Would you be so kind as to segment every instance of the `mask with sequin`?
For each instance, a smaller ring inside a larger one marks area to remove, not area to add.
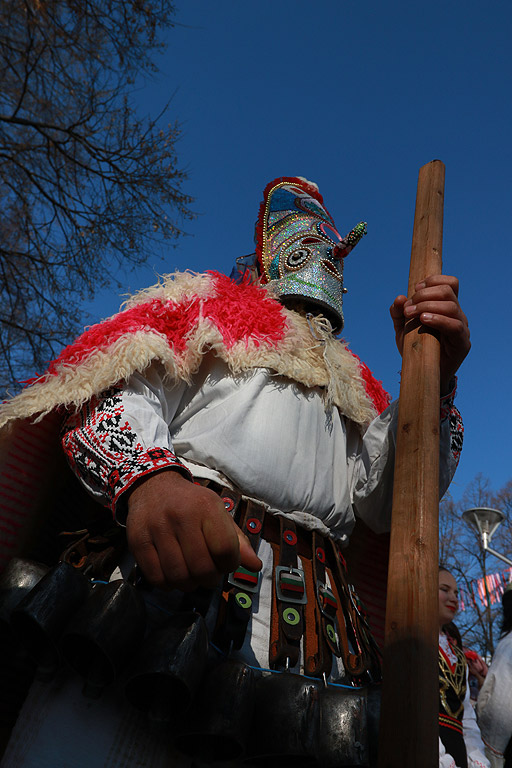
[[[284,177],[275,180],[266,187],[258,219],[256,241],[256,253],[262,280],[268,283],[278,298],[286,305],[321,312],[329,319],[336,333],[343,329],[343,260],[366,232],[366,222],[359,222],[344,239],[339,235],[332,218],[324,206],[322,197],[316,185],[300,177]]]

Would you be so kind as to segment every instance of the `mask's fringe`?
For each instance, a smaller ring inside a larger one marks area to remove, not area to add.
[[[307,312],[306,317],[313,338],[319,342],[319,346],[323,347],[322,354],[328,374],[329,378],[328,386],[325,393],[325,406],[327,410],[332,410],[335,397],[335,391],[337,388],[337,375],[336,368],[333,364],[331,355],[332,351],[331,344],[336,343],[334,339],[332,326],[328,319],[320,315],[315,316]]]

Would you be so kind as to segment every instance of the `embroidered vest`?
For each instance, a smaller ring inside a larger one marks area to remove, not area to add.
[[[439,721],[440,737],[448,753],[455,759],[456,765],[460,768],[467,768],[467,755],[463,735],[462,723],[464,708],[464,701],[466,694],[466,661],[463,651],[455,646],[451,646],[451,650],[456,657],[456,662],[452,663],[442,648],[439,646]]]

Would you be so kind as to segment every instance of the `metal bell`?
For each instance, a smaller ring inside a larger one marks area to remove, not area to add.
[[[378,762],[378,752],[379,728],[381,705],[381,689],[380,685],[369,685],[367,692],[367,706],[368,728],[369,766],[376,766]]]
[[[254,676],[250,667],[234,660],[228,660],[216,665],[208,672],[193,704],[188,712],[187,721],[175,744],[178,750],[199,760],[207,763],[240,759],[245,752],[248,732],[252,722],[254,706]]]
[[[255,712],[252,724],[253,732],[258,736],[248,744],[247,764],[253,766],[267,766],[272,759],[281,766],[306,766],[315,765],[316,735],[318,731],[319,703],[320,692],[323,684],[293,673],[283,672],[265,676],[258,680],[255,689]]]
[[[141,649],[132,674],[126,685],[125,692],[130,703],[140,710],[146,712],[151,723],[157,727],[177,718],[188,709],[204,675],[208,651],[208,635],[204,620],[200,614],[191,612],[176,613],[166,625],[154,631],[147,639]]]
[[[11,624],[20,642],[38,663],[37,675],[39,679],[47,679],[52,676],[59,666],[61,658],[58,646],[58,641],[66,623],[85,600],[90,590],[90,583],[82,573],[67,562],[60,562],[45,574],[33,588],[20,602],[12,612]]]
[[[11,616],[13,611],[22,600],[49,570],[49,566],[24,558],[12,558],[0,576],[0,632],[6,636],[12,634],[11,623]]]
[[[339,768],[339,766],[369,766],[367,722],[367,703],[366,690],[357,690],[329,686],[322,689],[319,696],[319,709],[318,730],[316,736],[315,754],[319,764],[326,768]]]
[[[146,610],[144,601],[140,593],[129,582],[119,579],[105,584],[101,583],[94,585],[87,600],[75,615],[61,637],[61,650],[65,659],[85,680],[83,694],[91,698],[99,698],[105,686],[114,680],[130,658],[135,655],[143,639],[146,627]]]

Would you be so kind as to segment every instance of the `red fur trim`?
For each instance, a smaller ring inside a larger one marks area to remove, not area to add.
[[[230,348],[239,340],[252,341],[258,346],[263,342],[275,344],[284,338],[286,331],[286,320],[282,306],[258,285],[250,283],[235,284],[231,279],[221,273],[209,272],[215,280],[215,296],[204,301],[204,314],[212,320],[221,333],[226,347]]]
[[[105,350],[122,336],[139,331],[154,331],[165,337],[170,345],[179,353],[186,349],[186,336],[199,317],[199,303],[196,298],[188,304],[186,314],[181,305],[170,301],[165,303],[156,299],[124,311],[87,329],[75,342],[65,348],[56,360],[51,363],[48,370],[48,374],[55,375],[60,365],[76,365],[82,362],[96,349]]]
[[[258,347],[261,342],[276,344],[285,337],[286,321],[282,306],[257,285],[245,283],[238,285],[220,273],[210,272],[215,281],[212,295],[202,299],[197,296],[186,296],[186,302],[163,301],[155,299],[128,309],[87,329],[75,342],[67,346],[50,366],[44,377],[57,374],[61,365],[78,365],[89,357],[91,353],[98,349],[106,350],[122,336],[139,331],[153,331],[163,336],[171,348],[178,354],[185,352],[188,337],[202,317],[210,319],[219,330],[228,349],[241,340],[254,342]],[[26,383],[30,385],[42,377],[38,377]]]
[[[268,195],[274,186],[281,183],[287,183],[295,185],[306,191],[312,197],[318,200],[323,207],[325,208],[322,196],[317,188],[304,180],[297,177],[285,177],[279,177],[268,183],[264,189],[263,200],[260,205],[257,222],[256,231],[256,252],[260,275],[263,281],[268,282],[265,273],[262,261],[263,235],[263,222]],[[325,209],[329,217],[330,213]]]
[[[372,401],[374,406],[379,414],[383,412],[387,408],[391,401],[391,398],[384,388],[381,381],[376,379],[366,364],[360,360],[360,358],[352,352],[351,353],[358,361],[360,368],[361,375],[364,381],[366,393]]]
[[[209,272],[213,280],[213,288],[210,295],[202,298],[196,295],[187,295],[179,302],[156,299],[137,305],[87,329],[75,342],[65,348],[56,360],[51,363],[45,376],[32,379],[27,384],[58,374],[61,365],[78,366],[97,350],[106,350],[121,337],[139,331],[151,331],[162,335],[176,355],[182,354],[186,349],[189,338],[202,318],[209,320],[219,330],[225,347],[229,349],[238,342],[252,343],[258,346],[265,344],[276,348],[288,332],[283,306],[257,284],[244,282],[238,285],[221,273]],[[369,368],[354,355],[358,361],[367,394],[380,414],[389,404],[390,400],[381,383],[374,378]]]

